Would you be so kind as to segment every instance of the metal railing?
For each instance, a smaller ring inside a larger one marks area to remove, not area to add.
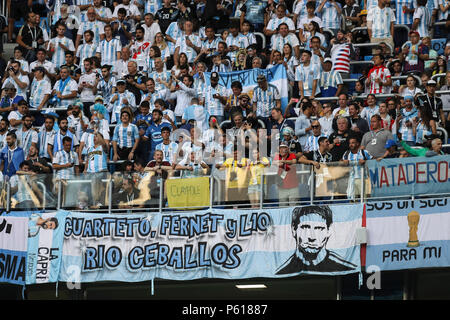
[[[379,43],[357,43],[352,45],[355,47],[378,47],[379,45]],[[384,42],[386,46],[388,46],[390,50],[391,54],[392,53],[394,52],[392,46],[388,43]]]

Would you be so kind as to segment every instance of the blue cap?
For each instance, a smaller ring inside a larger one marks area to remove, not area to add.
[[[404,100],[409,100],[413,101],[413,96],[409,95],[405,95],[407,96],[404,96]]]
[[[394,146],[397,146],[397,144],[394,140],[390,139],[386,141],[385,147],[386,149],[390,148]]]

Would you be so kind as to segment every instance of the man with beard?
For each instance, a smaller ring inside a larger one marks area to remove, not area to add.
[[[33,146],[37,148],[38,138],[38,133],[34,130],[32,128],[32,116],[29,114],[27,114],[23,116],[22,121],[23,119],[23,124],[19,130],[17,130],[18,144],[18,146],[22,148],[24,152],[24,156],[27,158],[30,147]]]
[[[54,136],[54,139],[48,141],[48,153],[52,161],[54,156],[58,151],[63,150],[63,140],[66,136],[71,138],[71,150],[74,150],[74,148],[78,148],[79,142],[75,134],[74,134],[68,130],[68,120],[64,117],[60,117],[58,123],[59,129]]]
[[[6,136],[8,131],[9,125],[9,121],[6,119],[1,119],[0,122],[0,150],[2,150],[6,144]]]
[[[295,208],[292,213],[292,234],[296,241],[296,250],[292,256],[279,268],[276,274],[281,275],[304,271],[315,272],[343,272],[356,269],[356,265],[344,260],[334,252],[326,249],[326,245],[331,235],[330,228],[333,221],[333,214],[331,210],[328,206],[307,206]]]
[[[331,151],[333,161],[337,161],[341,160],[344,153],[348,150],[349,146],[348,142],[349,132],[349,124],[348,119],[344,117],[340,117],[337,121],[337,131],[333,132],[329,137],[330,144],[330,153]]]
[[[46,116],[45,120],[44,121],[44,125],[40,131],[39,134],[39,157],[45,158],[49,163],[51,159],[48,152],[48,146],[50,141],[54,141],[54,137],[56,133],[56,131],[54,128],[55,118],[52,116]]]
[[[48,161],[44,158],[39,157],[39,155],[38,148],[33,145],[29,148],[28,156],[27,156],[26,160],[31,162],[33,172],[35,172],[39,174],[42,173],[50,173],[52,172],[52,168]]]
[[[24,161],[24,154],[23,149],[17,146],[16,145],[17,135],[13,132],[9,132],[6,137],[6,145],[0,152],[0,171],[2,171],[3,175],[10,177],[14,175],[19,168],[20,164]]]
[[[138,65],[139,70],[143,70],[144,66],[145,68],[146,61],[149,55],[149,51],[151,46],[151,42],[144,39],[145,33],[145,29],[141,26],[136,28],[136,32],[135,39],[134,43],[130,46],[131,54],[131,59],[135,61]]]

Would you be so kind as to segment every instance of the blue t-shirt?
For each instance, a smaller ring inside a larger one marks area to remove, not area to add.
[[[152,121],[147,129],[144,136],[151,140],[151,150],[152,154],[154,152],[157,145],[163,141],[161,133],[161,129],[164,127],[168,127],[172,128],[170,124],[165,122],[161,123],[158,125],[156,124]]]

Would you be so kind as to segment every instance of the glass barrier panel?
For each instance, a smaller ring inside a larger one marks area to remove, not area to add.
[[[302,164],[295,165],[292,165],[280,167],[275,165],[270,166],[269,168],[265,169],[264,206],[291,206],[310,202],[311,166]]]
[[[104,209],[108,208],[110,193],[109,191],[111,176],[109,172],[101,172],[97,173],[85,173],[73,176],[69,179],[55,179],[56,190],[61,186],[61,208],[65,209],[78,210]]]
[[[11,190],[11,210],[32,210],[53,209],[57,209],[57,189],[55,189],[53,174],[33,174],[18,171],[20,172],[10,178]]]

